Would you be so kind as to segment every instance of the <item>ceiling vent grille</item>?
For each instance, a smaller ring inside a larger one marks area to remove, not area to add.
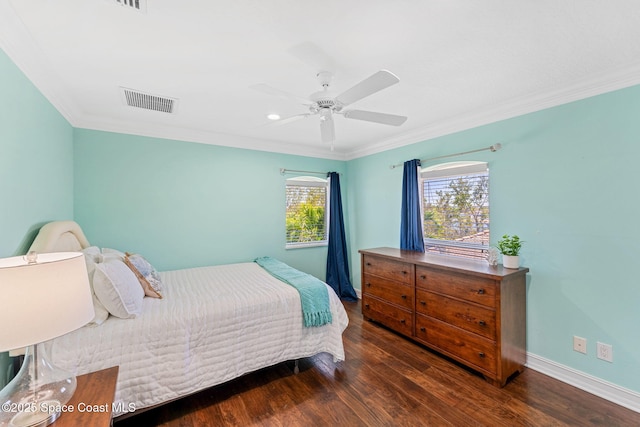
[[[177,100],[175,99],[153,95],[130,89],[122,88],[125,102],[129,106],[167,113],[173,113],[177,104]]]
[[[122,6],[123,6],[142,12],[146,12],[146,0],[116,0],[116,2]]]

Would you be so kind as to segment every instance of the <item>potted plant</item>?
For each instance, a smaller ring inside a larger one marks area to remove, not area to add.
[[[497,247],[500,252],[503,256],[503,266],[506,268],[515,269],[519,268],[519,253],[522,246],[523,241],[516,235],[510,236],[506,234],[497,242]]]

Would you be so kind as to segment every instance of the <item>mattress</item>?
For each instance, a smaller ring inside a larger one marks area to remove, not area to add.
[[[169,401],[227,381],[253,371],[285,361],[311,356],[323,352],[331,354],[336,361],[345,360],[342,335],[348,323],[348,316],[335,292],[328,286],[333,322],[327,326],[304,328],[299,293],[292,287],[271,276],[255,263],[235,264],[170,271],[159,273],[164,285],[163,299],[145,298],[142,316],[134,319],[121,319],[111,316],[100,326],[86,326],[47,343],[49,357],[53,363],[78,375],[114,366],[120,366],[113,416],[121,415],[133,407],[137,410]]]

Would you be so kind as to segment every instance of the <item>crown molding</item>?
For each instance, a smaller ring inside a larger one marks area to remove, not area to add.
[[[235,135],[156,125],[148,127],[142,125],[111,122],[103,119],[84,120],[76,120],[71,123],[76,127],[132,134],[151,137],[209,144],[326,159],[347,161],[428,140],[553,107],[558,106],[632,86],[640,84],[640,62],[634,66],[579,82],[571,86],[554,91],[515,99],[479,112],[473,112],[380,141],[364,148],[345,152],[294,144],[239,136]]]
[[[89,117],[81,113],[80,109],[66,96],[61,84],[62,80],[53,75],[51,66],[33,38],[7,0],[0,0],[0,46],[22,72],[42,94],[74,128],[96,130],[175,140],[224,146],[334,160],[346,160],[345,153],[338,151],[330,151],[325,148],[317,148],[276,141],[251,138],[228,134],[167,126],[147,125],[136,123],[123,123],[107,118]]]
[[[165,125],[147,125],[136,123],[123,123],[106,119],[90,119],[85,118],[75,122],[73,127],[77,128],[134,135],[163,139],[207,144],[212,145],[277,153],[324,159],[346,161],[346,155],[339,151],[331,151],[325,148],[318,148],[264,139],[259,139],[218,132],[212,132]]]
[[[624,69],[602,74],[594,78],[586,79],[568,87],[544,93],[518,98],[479,112],[470,112],[466,114],[390,138],[375,143],[365,148],[351,151],[346,153],[346,159],[350,160],[432,139],[454,133],[538,111],[618,90],[640,84],[640,62]]]
[[[199,131],[191,129],[153,126],[148,128],[138,125],[110,123],[102,119],[74,121],[69,120],[74,126],[113,132],[129,133],[159,138],[180,140],[279,153],[346,161],[433,139],[458,132],[580,100],[640,84],[640,64],[612,73],[604,74],[555,91],[512,100],[492,108],[485,109],[481,112],[473,112],[463,115],[377,142],[364,148],[345,152],[335,151],[270,140],[257,139],[228,134]]]
[[[573,85],[544,93],[521,97],[492,107],[484,108],[481,112],[473,111],[389,138],[375,141],[363,148],[347,151],[330,151],[323,147],[319,148],[284,142],[176,127],[122,123],[106,118],[86,117],[64,90],[63,80],[51,72],[52,68],[37,44],[16,13],[8,0],[0,0],[0,46],[18,67],[73,127],[139,135],[271,152],[346,161],[405,146],[541,110],[640,84],[640,63],[578,82]]]
[[[79,110],[71,100],[66,95],[61,82],[64,81],[53,74],[52,69],[46,58],[29,31],[25,27],[8,0],[0,0],[0,47],[31,82],[65,119],[73,126],[74,120],[79,114]]]

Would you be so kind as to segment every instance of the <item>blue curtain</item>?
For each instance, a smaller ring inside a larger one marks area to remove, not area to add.
[[[424,244],[421,213],[418,171],[420,164],[420,160],[414,159],[404,163],[402,198],[401,221],[400,249],[425,252]]]
[[[354,302],[358,299],[349,277],[348,255],[346,247],[345,232],[339,178],[339,174],[331,171],[328,175],[330,179],[330,200],[328,248],[326,271],[326,281],[335,291],[338,296],[344,300]]]

